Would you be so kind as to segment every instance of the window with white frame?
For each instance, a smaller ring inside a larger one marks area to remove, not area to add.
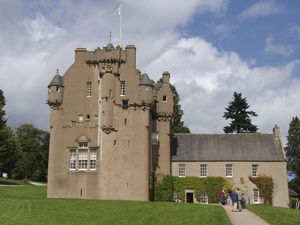
[[[179,164],[179,172],[178,170],[179,174],[179,177],[185,177],[186,175],[186,168],[185,164]]]
[[[96,150],[90,150],[90,169],[92,170],[96,170],[96,166],[97,152]]]
[[[257,177],[259,173],[259,168],[258,164],[253,164],[252,167],[252,175],[253,177]]]
[[[259,190],[257,189],[253,189],[253,203],[259,204],[260,203]]]
[[[207,177],[207,165],[205,164],[201,164],[200,167],[200,177]]]
[[[201,194],[200,199],[200,203],[203,204],[208,204],[208,197],[206,192],[204,190]]]
[[[76,168],[76,157],[77,159],[76,154],[76,149],[70,149],[69,154],[69,169],[71,170],[75,170]]]
[[[92,89],[92,83],[91,82],[87,82],[86,89],[86,95],[87,97],[91,97]]]
[[[120,81],[120,96],[125,96],[125,81]]]
[[[88,151],[84,149],[79,149],[78,152],[78,169],[81,170],[87,170],[88,158]]]
[[[232,164],[226,164],[226,177],[233,177],[233,168]]]

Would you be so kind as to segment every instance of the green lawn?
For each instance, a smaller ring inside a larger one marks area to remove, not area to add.
[[[300,224],[300,210],[298,210],[287,208],[278,207],[261,205],[247,205],[247,209],[251,211],[272,225],[293,225]]]
[[[187,204],[183,203],[153,202],[119,201],[90,200],[78,199],[46,199],[46,186],[20,185],[18,186],[0,186],[0,217],[1,225],[26,224],[34,225],[37,224],[73,224],[142,224],[153,224],[158,225],[179,224],[228,225],[232,225],[223,207],[216,205]],[[277,207],[258,205],[247,205],[247,209],[258,215],[272,225],[289,225],[300,224],[300,210]],[[13,181],[9,181],[16,185],[19,182]],[[3,180],[0,179],[1,185]]]
[[[162,225],[173,224],[197,224],[214,225],[218,224],[227,225],[232,225],[224,210],[221,206],[215,205],[203,205],[197,204],[149,202],[121,201],[88,200],[74,199],[46,199],[46,186],[36,186],[28,185],[26,186],[0,186],[0,217],[1,225],[24,224],[28,225],[43,224],[123,224],[137,224],[141,225],[148,224]]]

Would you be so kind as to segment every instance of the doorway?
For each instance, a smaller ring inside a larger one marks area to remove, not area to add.
[[[186,193],[186,202],[189,203],[194,203],[194,193]]]

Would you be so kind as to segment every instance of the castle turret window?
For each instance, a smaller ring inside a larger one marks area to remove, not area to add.
[[[86,95],[87,97],[91,97],[92,89],[92,83],[91,82],[87,82],[86,89]]]
[[[120,81],[120,96],[125,96],[125,81]]]
[[[163,97],[163,102],[166,102],[167,100],[167,96],[165,94]]]

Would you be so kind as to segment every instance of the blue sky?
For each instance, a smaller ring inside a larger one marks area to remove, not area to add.
[[[266,0],[241,1],[235,0],[191,0],[187,1],[159,0],[150,1],[144,0],[124,0],[122,14],[122,46],[134,44],[137,49],[137,68],[146,73],[154,80],[158,80],[165,69],[171,73],[171,83],[175,85],[180,95],[182,108],[184,112],[183,120],[193,133],[223,133],[222,128],[230,123],[222,118],[225,108],[232,99],[234,90],[246,98],[251,109],[259,115],[251,120],[262,133],[271,133],[275,124],[281,128],[281,134],[284,142],[292,118],[300,114],[299,96],[300,70],[300,1]],[[81,0],[11,0],[0,0],[0,72],[1,80],[0,87],[4,92],[6,103],[5,108],[9,126],[16,127],[23,123],[30,123],[43,130],[49,130],[49,108],[46,104],[47,88],[58,68],[62,76],[74,61],[74,50],[79,47],[84,47],[91,52],[98,47],[103,48],[109,41],[109,32],[112,31],[112,42],[115,47],[119,44],[119,16],[109,17],[120,5],[120,1]]]

